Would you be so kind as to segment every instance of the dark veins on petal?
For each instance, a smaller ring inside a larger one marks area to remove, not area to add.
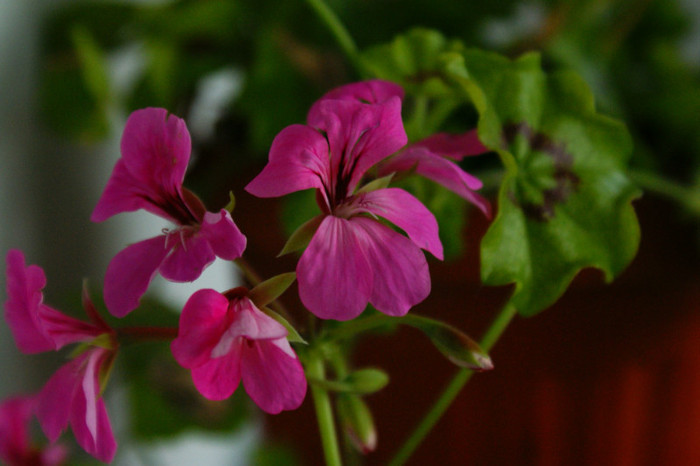
[[[553,178],[555,182],[554,187],[542,191],[543,199],[542,203],[524,202],[520,200],[511,192],[510,197],[512,201],[522,209],[526,216],[534,220],[544,222],[551,220],[554,216],[556,205],[564,203],[577,188],[581,180],[573,171],[573,156],[568,152],[563,144],[557,143],[544,133],[537,132],[525,122],[511,123],[504,126],[503,131],[503,143],[506,149],[513,143],[518,134],[524,137],[532,151],[538,151],[552,158],[554,169]]]

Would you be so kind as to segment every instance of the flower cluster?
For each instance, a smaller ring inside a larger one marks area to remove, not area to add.
[[[401,115],[403,90],[394,83],[375,80],[347,85],[325,94],[310,108],[306,125],[296,124],[283,129],[272,142],[267,166],[245,188],[258,197],[276,197],[300,190],[315,189],[321,213],[302,228],[300,249],[305,247],[296,267],[299,295],[306,308],[320,318],[344,321],[358,317],[369,304],[389,316],[402,316],[429,295],[431,286],[425,251],[442,260],[443,250],[435,217],[416,197],[402,189],[388,186],[393,172],[414,172],[446,186],[490,215],[489,203],[475,192],[482,184],[455,164],[462,157],[486,151],[473,132],[458,136],[439,134],[409,146]],[[92,214],[92,221],[100,222],[120,213],[143,209],[174,224],[159,235],[128,246],[111,259],[104,278],[104,301],[109,312],[120,319],[136,309],[156,273],[173,282],[193,282],[216,258],[231,261],[241,258],[247,242],[226,208],[211,212],[183,183],[191,152],[191,139],[184,121],[163,109],[149,108],[133,112],[126,124],[121,142],[121,155]],[[221,292],[208,288],[195,292],[184,305],[170,349],[176,361],[190,372],[195,387],[206,399],[228,399],[241,383],[252,400],[265,412],[274,413],[298,408],[305,398],[307,382],[301,360],[289,343],[290,332],[296,332],[287,322],[264,305],[285,290],[288,285],[261,303],[259,292],[240,287]],[[90,322],[77,320],[43,304],[44,273],[37,265],[26,266],[23,254],[13,249],[7,256],[8,297],[4,310],[19,349],[28,353],[56,350],[73,343],[81,343],[73,358],[52,376],[36,399],[36,414],[46,435],[53,442],[69,423],[80,446],[102,461],[111,461],[117,448],[101,393],[117,353],[120,332],[106,324],[84,292],[84,303]],[[22,433],[6,434],[0,429],[0,454],[16,459],[31,453]],[[57,464],[63,456],[47,449],[47,459],[43,464]],[[6,408],[23,413],[13,416],[25,424],[26,408]]]

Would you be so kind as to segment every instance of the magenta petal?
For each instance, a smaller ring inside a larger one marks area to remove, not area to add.
[[[133,178],[156,190],[171,193],[178,192],[182,184],[189,160],[191,148],[190,136],[184,121],[176,116],[169,114],[167,110],[160,108],[146,108],[132,112],[127,120],[121,141],[122,159]]]
[[[201,394],[208,399],[213,400],[222,400],[231,396],[240,383],[241,375],[241,351],[239,346],[225,356],[211,360],[202,365],[192,369],[191,373],[193,381],[196,387]],[[243,341],[239,339],[238,346],[242,345]]]
[[[337,178],[339,171],[343,170],[342,176],[349,178],[345,195],[351,193],[366,171],[372,166],[395,152],[406,144],[407,140],[401,117],[401,102],[398,97],[394,97],[380,104],[371,105],[349,100],[322,100],[318,102],[317,111],[309,114],[309,124],[327,133],[331,154],[331,172],[333,182]]]
[[[297,274],[300,298],[306,307],[317,316],[324,319],[349,320],[360,314],[366,306],[372,291],[372,282],[373,272],[368,263],[353,226],[348,220],[328,215],[322,222],[302,256],[297,266]]]
[[[479,208],[487,217],[491,217],[491,206],[487,199],[473,191],[482,187],[482,182],[477,178],[463,171],[456,163],[430,151],[424,147],[418,146],[411,146],[398,154],[382,166],[381,174],[388,174],[394,172],[408,171],[412,170],[421,175],[443,186],[459,195]]]
[[[298,359],[289,355],[291,348],[286,339],[268,341],[257,341],[250,345],[244,344],[242,350],[241,369],[243,384],[247,393],[260,408],[270,414],[277,414],[283,410],[290,410],[298,408],[305,397],[307,385],[303,369]]]
[[[227,331],[228,336],[235,338],[242,337],[251,340],[262,340],[277,339],[286,337],[288,332],[284,326],[258,309],[249,298],[245,297],[232,302],[234,317],[233,321]]]
[[[82,378],[81,369],[82,364],[86,361],[88,353],[84,353],[61,367],[53,375],[44,386],[39,395],[39,401],[37,409],[37,416],[43,431],[50,441],[55,441],[68,424],[73,406],[73,400]]]
[[[375,104],[383,102],[393,97],[397,97],[402,100],[404,96],[404,90],[397,84],[388,81],[378,80],[376,79],[347,84],[334,89],[328,92],[314,104],[309,112],[310,115],[317,111],[316,106],[321,100],[329,99],[352,100],[371,104]]]
[[[374,280],[372,294],[369,300],[377,309],[386,314],[394,316],[405,315],[411,307],[425,299],[430,294],[430,277],[427,263],[421,250],[409,239],[372,219],[363,217],[353,217],[350,222],[364,231],[364,246],[367,251],[368,260],[374,272]]]
[[[292,125],[283,129],[274,139],[269,154],[269,162],[261,172],[244,188],[250,193],[258,197],[275,197],[301,190],[324,187],[322,181],[329,177],[328,144],[325,138],[317,131],[307,126],[301,125]]]
[[[185,368],[193,368],[201,365],[210,360],[212,350],[216,346],[229,325],[227,314],[229,306],[229,300],[220,293],[210,289],[196,291],[187,301],[180,316],[178,334],[171,344],[171,350],[176,361]]]
[[[46,331],[40,317],[40,309],[43,305],[43,295],[41,291],[46,284],[45,274],[39,266],[34,265],[26,266],[24,256],[20,250],[10,250],[6,256],[7,266],[6,270],[7,282],[6,286],[8,298],[5,304],[5,318],[9,325],[18,347],[22,352],[31,353],[53,350],[57,348],[56,344]]]
[[[439,259],[443,260],[443,248],[438,235],[438,224],[433,214],[416,198],[404,190],[397,188],[388,188],[364,193],[362,204],[369,212],[382,217],[404,230],[412,241],[419,247],[428,251]]]
[[[180,237],[180,233],[176,230],[168,235],[168,248],[172,250],[169,255],[164,259],[162,264],[159,269],[160,274],[168,280],[179,282],[190,282],[196,280],[201,274],[203,270],[215,260],[215,256],[211,246],[207,240],[199,232],[186,236]]]
[[[199,233],[203,238],[207,240],[216,256],[226,260],[234,260],[240,257],[245,249],[247,240],[233,221],[229,212],[223,209],[218,213],[207,212],[204,216]]]
[[[135,178],[128,171],[124,160],[120,159],[116,164],[104,190],[91,216],[92,222],[101,222],[116,214],[144,209],[154,214],[176,222],[177,220],[160,206],[152,201],[165,197],[161,192]]]
[[[138,306],[140,298],[146,291],[157,270],[169,251],[166,247],[166,237],[162,235],[129,246],[116,255],[109,264],[105,275],[104,288],[104,300],[109,311],[116,317],[123,317]]]
[[[429,151],[444,157],[448,157],[456,160],[460,160],[466,156],[479,155],[490,151],[488,148],[482,144],[478,137],[477,130],[475,129],[462,134],[437,133],[414,144],[417,147],[424,147]]]
[[[82,375],[76,391],[70,416],[70,423],[77,442],[87,452],[103,462],[111,462],[116,452],[117,445],[111,427],[104,401],[100,396],[99,371],[101,362],[106,355],[106,349],[94,349],[89,352],[87,360],[82,370]]]

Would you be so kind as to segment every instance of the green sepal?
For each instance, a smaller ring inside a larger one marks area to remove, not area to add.
[[[288,321],[282,316],[268,307],[261,307],[260,309],[267,315],[272,318],[285,327],[288,333],[287,336],[288,341],[292,343],[299,343],[303,344],[308,345],[308,343]]]
[[[231,214],[233,214],[234,208],[235,210],[236,200],[235,196],[232,191],[229,191],[229,202],[224,208]]]
[[[425,317],[410,314],[403,317],[398,318],[401,324],[408,325],[419,330],[430,339],[434,346],[449,360],[457,366],[474,370],[490,370],[494,368],[489,356],[476,342],[463,332],[455,327],[440,321]]]
[[[262,308],[282,295],[296,279],[296,272],[289,272],[274,276],[260,283],[248,292],[248,296],[258,308]]]
[[[380,178],[375,179],[361,187],[361,188],[357,190],[357,193],[365,193],[389,187],[393,177],[394,177],[394,173],[390,174]]]
[[[316,231],[325,217],[324,215],[318,215],[301,225],[290,237],[277,257],[278,257],[303,249],[308,245]]]
[[[337,396],[337,407],[340,425],[356,449],[364,455],[375,450],[377,443],[377,433],[373,417],[369,408],[362,398],[356,395],[344,393]]]
[[[516,284],[510,303],[524,315],[533,315],[554,303],[564,292],[575,275],[584,267],[594,267],[602,270],[608,282],[624,269],[636,254],[640,237],[639,226],[631,202],[641,194],[625,172],[631,152],[631,138],[621,122],[596,113],[593,96],[585,82],[575,73],[566,71],[547,74],[541,68],[539,54],[531,53],[512,61],[496,54],[472,50],[462,53],[463,61],[450,60],[445,70],[471,99],[480,115],[478,126],[480,141],[498,153],[506,170],[499,192],[497,215],[481,243],[481,276],[484,283],[490,285]]]

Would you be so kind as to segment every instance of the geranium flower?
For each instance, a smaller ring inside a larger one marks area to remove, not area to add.
[[[348,320],[360,314],[369,302],[379,310],[390,315],[404,315],[412,306],[426,298],[430,291],[430,279],[426,260],[421,248],[442,259],[442,247],[435,218],[422,203],[407,192],[396,187],[364,191],[356,189],[367,170],[404,146],[407,140],[401,117],[401,98],[397,95],[384,96],[401,90],[398,86],[380,80],[353,86],[360,99],[336,99],[334,90],[314,104],[307,117],[308,125],[292,125],[282,130],[273,141],[267,166],[245,189],[258,197],[274,197],[309,188],[316,188],[324,216],[297,266],[300,298],[306,307],[317,316],[327,319]],[[405,231],[407,238],[380,221],[379,216]]]
[[[190,369],[195,386],[207,399],[218,400],[228,398],[242,381],[247,393],[260,408],[273,415],[283,410],[295,409],[303,402],[307,385],[302,366],[286,338],[287,330],[279,323],[259,310],[247,296],[231,293],[227,296],[210,289],[197,291],[187,302],[180,317],[178,337],[173,340],[171,347],[175,359],[184,367]]]
[[[35,396],[19,396],[5,399],[0,405],[0,461],[9,466],[25,466],[29,465],[42,466],[57,466],[64,463],[67,453],[66,449],[61,444],[52,444],[41,447],[33,444],[29,432],[29,424],[35,412],[37,401]]]
[[[50,379],[38,396],[37,416],[44,432],[51,441],[55,441],[66,426],[70,422],[77,441],[87,452],[105,462],[110,462],[116,452],[116,442],[112,433],[104,402],[101,397],[101,377],[110,370],[116,353],[116,344],[113,331],[97,314],[85,291],[83,301],[91,322],[77,320],[43,304],[43,289],[46,283],[45,275],[42,269],[35,265],[26,266],[23,254],[17,250],[10,250],[7,256],[7,289],[8,299],[5,304],[5,314],[20,351],[31,353],[48,350],[56,350],[70,343],[84,343],[84,347],[79,355],[59,369]]]
[[[225,209],[215,213],[207,212],[201,201],[182,185],[190,155],[191,145],[190,135],[183,120],[158,108],[147,108],[133,112],[126,123],[121,142],[121,157],[116,164],[105,189],[92,214],[91,220],[99,222],[119,213],[144,209],[176,224],[174,229],[164,230],[162,235],[133,244],[116,255],[110,263],[105,275],[104,296],[106,306],[113,315],[123,317],[138,306],[139,301],[157,272],[167,279],[178,283],[196,280],[205,268],[218,257],[227,260],[239,258],[246,246],[246,239]]]
[[[392,157],[385,160],[379,165],[378,175],[383,176],[396,172],[407,172],[412,171],[445,187],[472,203],[484,213],[487,217],[491,218],[491,204],[475,191],[482,188],[483,184],[479,179],[461,169],[457,163],[467,156],[483,154],[489,151],[480,141],[475,129],[465,133],[456,135],[444,133],[438,133],[408,146]],[[378,80],[347,84],[335,89],[326,94],[322,99],[331,99],[350,100],[378,104],[396,97],[402,99],[404,94],[402,88],[396,84]]]

